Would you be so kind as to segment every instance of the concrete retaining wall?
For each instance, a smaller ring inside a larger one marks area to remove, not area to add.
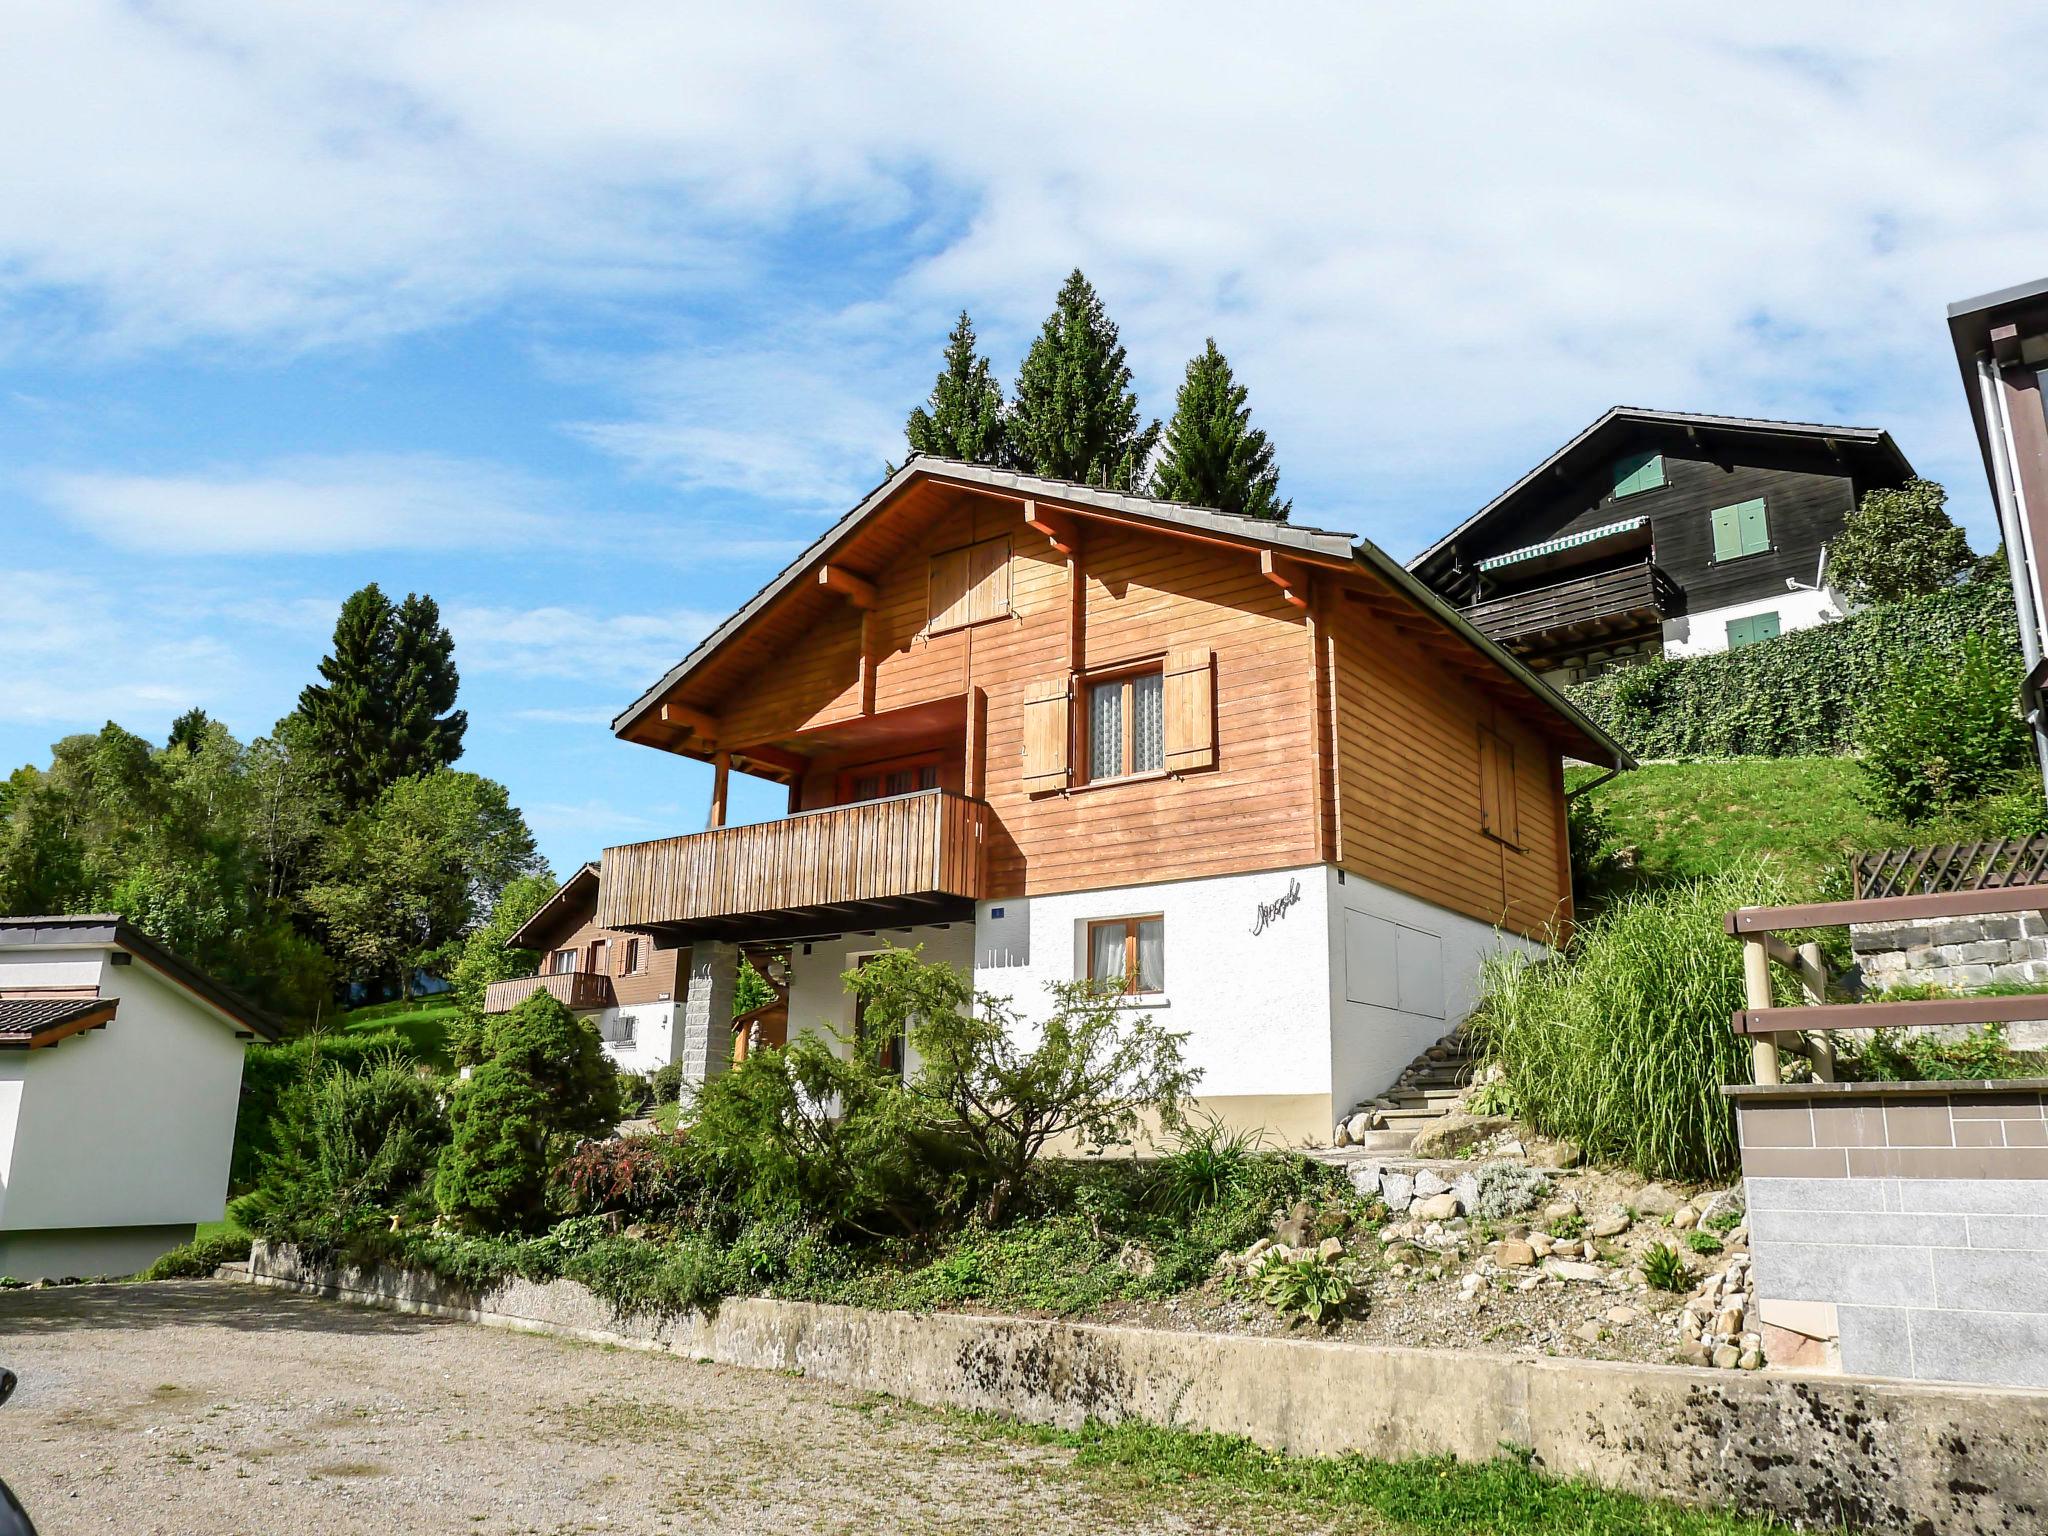
[[[1768,1512],[1829,1528],[1839,1523],[1944,1536],[2037,1532],[2048,1522],[2048,1394],[1811,1375],[1724,1372],[942,1314],[916,1315],[747,1298],[669,1320],[619,1315],[578,1284],[511,1282],[481,1297],[418,1274],[308,1268],[288,1250],[258,1244],[251,1279],[368,1304],[672,1353],[722,1364],[790,1371],[934,1406],[984,1410],[1056,1425],[1128,1418],[1243,1436],[1267,1446],[1321,1457],[1351,1452],[1389,1459],[1444,1453],[1479,1461],[1508,1445],[1530,1448],[1544,1469],[1639,1493]]]

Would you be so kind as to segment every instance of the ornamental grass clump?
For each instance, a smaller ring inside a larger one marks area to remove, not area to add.
[[[1740,1166],[1732,1112],[1720,1089],[1724,1084],[1749,1081],[1749,1045],[1730,1030],[1730,1017],[1745,1004],[1741,947],[1724,932],[1724,916],[1734,907],[1782,902],[1786,892],[1776,873],[1760,865],[1624,899],[1578,931],[1559,956],[1537,964],[1507,953],[1490,959],[1475,1024],[1490,1061],[1503,1067],[1525,1117],[1542,1135],[1574,1139],[1596,1160],[1625,1164],[1650,1177],[1693,1179],[1726,1178]]]

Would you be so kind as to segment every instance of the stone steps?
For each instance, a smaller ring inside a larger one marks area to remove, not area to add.
[[[1393,1083],[1379,1094],[1358,1104],[1340,1127],[1339,1144],[1381,1151],[1403,1150],[1431,1123],[1454,1110],[1475,1076],[1480,1064],[1461,1026],[1414,1058]]]

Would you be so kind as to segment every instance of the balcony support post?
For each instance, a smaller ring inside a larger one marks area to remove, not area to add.
[[[683,1001],[680,1055],[685,1083],[697,1087],[726,1071],[731,1064],[731,1023],[740,955],[737,943],[701,940],[692,944]]]
[[[709,811],[707,818],[707,829],[722,828],[726,823],[726,813],[731,756],[729,752],[720,749],[712,758],[714,774]]]

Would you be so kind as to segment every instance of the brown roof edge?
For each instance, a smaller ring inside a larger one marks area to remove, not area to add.
[[[267,1041],[280,1039],[282,1027],[274,1018],[145,934],[117,914],[69,914],[0,918],[0,948],[99,947],[120,949],[129,952],[219,1012]]]
[[[917,457],[880,485],[612,722],[613,734],[623,736],[663,697],[902,488],[917,477],[1041,499],[1154,526],[1215,534],[1250,545],[1366,566],[1497,664],[1606,756],[1610,767],[1634,767],[1634,760],[1620,744],[1499,645],[1483,636],[1450,606],[1375,545],[1349,533],[1232,514],[947,459]]]
[[[569,897],[573,888],[586,881],[594,887],[599,879],[600,865],[595,861],[587,861],[562,883],[557,889],[506,941],[506,947],[512,949],[537,949],[545,946],[531,941],[535,936],[530,932],[538,925],[551,924],[562,916],[557,906]]]

